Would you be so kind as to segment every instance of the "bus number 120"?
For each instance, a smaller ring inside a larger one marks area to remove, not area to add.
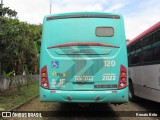
[[[106,67],[111,66],[115,66],[116,64],[115,60],[104,60],[104,66]]]

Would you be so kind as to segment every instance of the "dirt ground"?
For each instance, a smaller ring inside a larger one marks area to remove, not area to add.
[[[50,111],[50,113],[54,112],[52,113],[54,114],[50,114],[51,116],[35,118],[29,117],[31,118],[10,118],[10,120],[98,120],[96,119],[101,120],[160,120],[160,118],[156,117],[129,117],[131,116],[135,114],[137,114],[135,112],[131,113],[126,111],[135,111],[139,114],[142,111],[152,111],[152,110],[156,111],[160,111],[160,104],[158,103],[142,99],[138,99],[137,102],[131,102],[115,106],[116,105],[104,103],[102,104],[85,104],[85,106],[79,104],[73,103],[64,103],[44,102],[40,102],[38,97],[36,99],[18,109],[17,111]],[[110,117],[109,116],[108,118],[109,114],[115,116]],[[60,113],[57,115],[55,114]]]

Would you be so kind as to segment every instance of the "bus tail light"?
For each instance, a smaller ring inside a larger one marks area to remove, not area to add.
[[[127,85],[127,71],[125,67],[121,65],[120,70],[120,74],[118,86],[118,89],[122,89],[126,87]]]
[[[41,86],[44,88],[49,89],[48,75],[47,70],[47,66],[44,66],[41,70]]]

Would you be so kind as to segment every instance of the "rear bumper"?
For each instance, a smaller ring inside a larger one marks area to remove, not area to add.
[[[74,102],[100,102],[117,103],[124,103],[128,102],[128,87],[125,88],[120,90],[116,90],[100,91],[68,91],[56,90],[56,91],[44,89],[40,86],[40,101],[43,102]]]

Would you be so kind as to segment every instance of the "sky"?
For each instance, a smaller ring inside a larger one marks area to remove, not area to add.
[[[52,10],[52,14],[59,13],[69,12],[86,11],[87,11],[110,12],[122,14],[124,18],[125,28],[126,38],[131,40],[132,39],[153,25],[160,21],[160,14],[159,10],[160,8],[160,4],[159,0],[3,0],[3,2],[4,6],[9,7],[12,9],[16,10],[18,13],[18,17],[21,21],[25,21],[32,24],[38,24],[43,22],[43,17],[46,15],[50,14],[50,4],[51,2]]]

